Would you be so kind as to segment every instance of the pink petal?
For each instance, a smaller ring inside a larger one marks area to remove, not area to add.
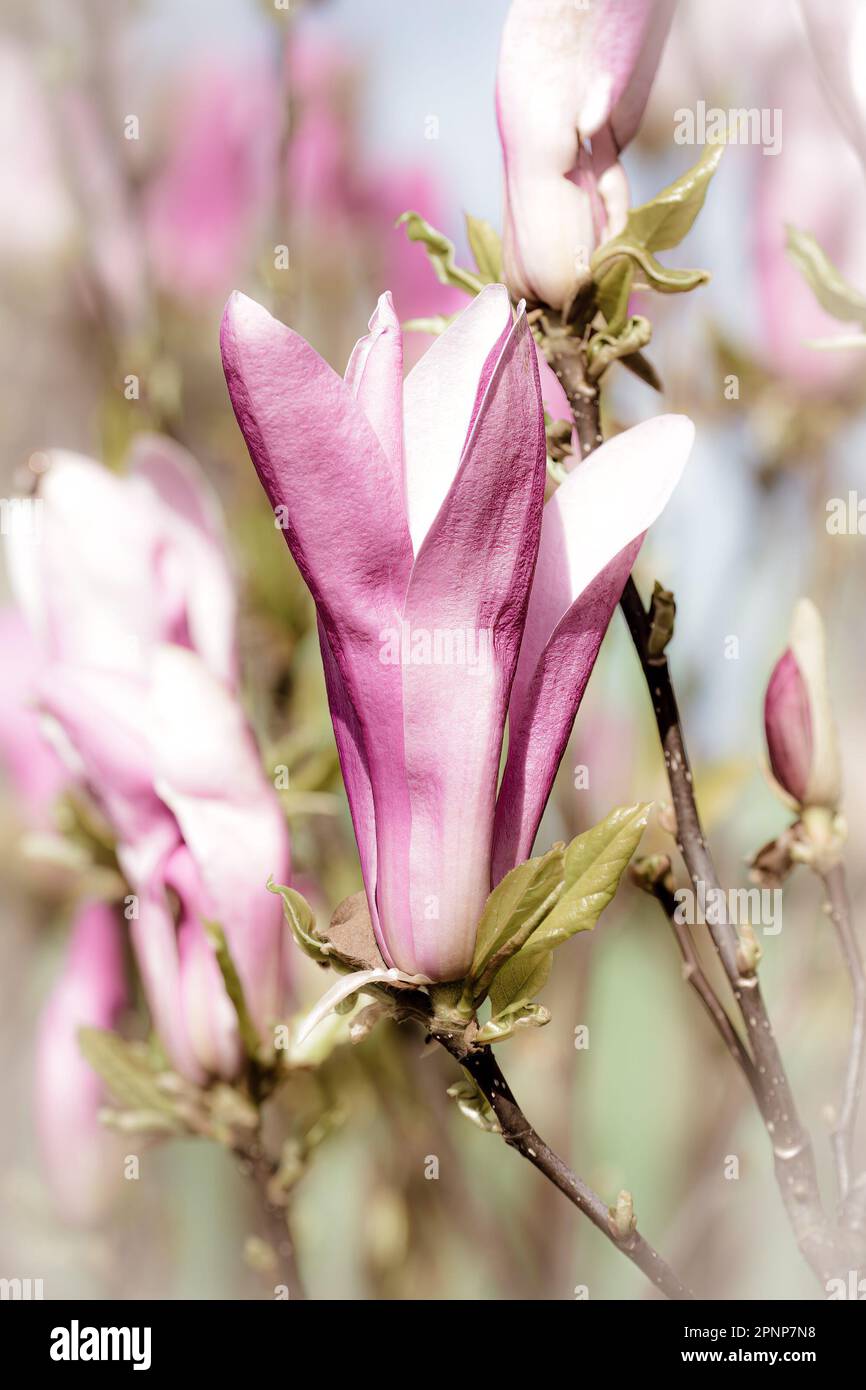
[[[379,908],[391,955],[400,968],[436,979],[459,979],[470,963],[478,917],[489,890],[491,834],[505,713],[522,633],[541,520],[546,458],[542,408],[535,347],[524,314],[520,314],[487,381],[482,375],[481,395],[455,481],[426,537],[413,570],[404,615],[410,632],[466,642],[465,657],[453,664],[411,662],[403,666],[406,753],[411,806],[409,861],[398,861],[379,855]],[[409,879],[410,917],[401,921],[399,907],[405,875]]]
[[[346,383],[365,413],[392,468],[394,477],[402,489],[403,467],[403,344],[402,333],[390,293],[385,292],[380,298],[376,309],[369,322],[370,333],[357,343],[351,355],[345,374]]]
[[[417,555],[452,485],[459,468],[473,415],[513,324],[508,292],[500,284],[486,287],[431,346],[406,378],[404,394],[407,513],[414,551]]]
[[[161,639],[187,645],[199,652],[211,670],[223,680],[232,684],[237,677],[235,641],[236,599],[222,514],[215,493],[190,453],[169,439],[155,434],[142,434],[135,437],[128,459],[129,474],[152,494],[157,540],[152,562],[157,576],[161,566],[170,565],[178,590],[179,625],[173,629],[166,623]]]
[[[155,1029],[172,1067],[181,1075],[195,1084],[205,1084],[208,1070],[196,1053],[188,1027],[178,945],[176,925],[166,897],[161,870],[138,896],[138,914],[130,920],[130,934],[137,964]]]
[[[812,725],[807,688],[793,652],[788,648],[775,666],[767,687],[764,710],[765,731],[771,768],[777,781],[797,802],[802,802],[806,794],[811,767],[813,746]]]
[[[408,818],[400,669],[381,662],[383,635],[399,624],[412,561],[411,542],[404,512],[402,486],[367,417],[350,389],[299,336],[244,296],[234,295],[227,306],[222,333],[223,362],[233,406],[261,481],[274,507],[284,508],[285,536],[314,599],[343,692],[331,681],[331,701],[345,701],[358,747],[353,767],[368,770],[381,856],[384,842]],[[361,852],[368,871],[377,861],[368,847]],[[365,881],[370,902],[375,902],[376,883]],[[363,834],[367,816],[356,820]]]
[[[283,926],[280,901],[266,889],[269,876],[286,883],[290,870],[288,834],[277,795],[263,774],[258,751],[237,701],[194,654],[180,648],[164,647],[155,654],[152,676],[150,738],[156,791],[175,816],[209,902],[208,911],[224,928],[253,1019],[262,1032],[272,1026],[282,1007],[281,987]]]
[[[112,1029],[127,1001],[121,931],[115,910],[103,902],[91,902],[78,908],[64,967],[40,1015],[37,1040],[35,1088],[39,1136],[44,1165],[58,1205],[68,1220],[87,1223],[101,1215],[116,1190],[121,1170],[121,1157],[117,1137],[108,1132],[98,1120],[98,1111],[106,1101],[103,1082],[82,1056],[77,1035],[81,1027]]]
[[[643,423],[607,442],[573,470],[545,507],[538,561],[509,712],[510,729],[509,754],[497,804],[494,838],[494,883],[531,852],[533,840],[598,650],[646,529],[662,511],[685,465],[694,436],[693,424],[682,416],[661,416]]]

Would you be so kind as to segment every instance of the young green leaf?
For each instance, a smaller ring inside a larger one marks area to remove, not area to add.
[[[484,282],[471,272],[456,265],[455,260],[455,248],[452,242],[423,219],[417,212],[407,211],[397,219],[396,226],[405,225],[409,240],[423,242],[435,273],[440,282],[463,290],[472,296],[477,295],[483,287]]]
[[[616,260],[600,274],[597,283],[597,303],[607,322],[608,331],[612,334],[617,334],[624,328],[628,317],[628,308],[634,277],[634,267],[631,260],[623,256]]]
[[[315,919],[312,909],[300,893],[288,886],[276,884],[270,877],[267,884],[268,891],[279,895],[283,898],[284,917],[297,943],[304,952],[320,963],[328,963],[331,952],[330,945],[318,936],[315,927]]]
[[[699,269],[673,269],[665,266],[645,247],[638,242],[627,238],[623,235],[604,244],[595,254],[594,260],[596,273],[603,265],[627,256],[639,267],[648,286],[659,293],[678,293],[689,292],[709,280],[709,272]]]
[[[461,1114],[480,1129],[490,1132],[498,1132],[500,1127],[492,1108],[472,1077],[464,1070],[463,1079],[448,1088],[446,1094],[455,1101]]]
[[[786,229],[788,254],[806,279],[821,306],[833,317],[844,322],[857,322],[866,325],[866,297],[846,281],[811,234],[788,225]]]
[[[492,1018],[496,1019],[510,1011],[526,1005],[539,993],[546,983],[551,970],[552,956],[550,951],[530,957],[521,950],[503,965],[494,978],[490,990]]]
[[[696,165],[646,203],[630,210],[623,231],[600,246],[592,258],[592,269],[597,288],[598,303],[612,332],[617,332],[624,323],[633,279],[621,267],[632,262],[640,268],[649,287],[661,293],[689,292],[707,280],[708,273],[701,270],[672,270],[662,265],[652,253],[677,246],[691,228],[704,203],[709,184],[718,166],[724,147],[720,144],[706,147]]]
[[[234,1008],[238,1024],[239,1035],[249,1057],[255,1057],[258,1053],[261,1041],[246,1004],[243,988],[222,927],[218,922],[204,920],[205,931],[214,951],[228,996]]]
[[[505,876],[487,899],[477,931],[475,952],[469,978],[477,979],[488,962],[539,908],[563,880],[563,847],[557,846],[546,854],[519,865]]]
[[[565,889],[559,901],[522,948],[511,964],[516,964],[524,955],[527,962],[548,952],[578,932],[591,929],[614,896],[623,873],[639,843],[646,825],[651,802],[617,808],[603,821],[572,841],[565,853],[564,873]]]
[[[174,1100],[159,1086],[153,1061],[145,1045],[128,1041],[107,1030],[82,1026],[78,1032],[79,1047],[86,1060],[104,1081],[108,1090],[117,1102],[129,1110],[161,1115],[164,1126],[184,1127],[174,1119]]]
[[[477,1043],[483,1045],[502,1042],[513,1036],[515,1032],[529,1028],[545,1026],[550,1020],[550,1012],[541,1005],[530,1003],[510,1007],[505,1013],[493,1017],[479,1029],[476,1038]]]
[[[622,238],[634,242],[650,251],[658,251],[670,249],[678,245],[691,228],[703,206],[710,181],[715,173],[724,150],[724,144],[707,145],[696,164],[678,179],[662,190],[649,201],[629,211]]]
[[[476,218],[467,213],[465,217],[468,241],[480,277],[484,283],[499,283],[502,278],[501,264],[502,256],[500,237],[490,223],[483,219]]]

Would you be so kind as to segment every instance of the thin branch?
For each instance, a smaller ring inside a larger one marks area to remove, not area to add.
[[[466,1052],[461,1040],[437,1031],[436,1038],[465,1068],[489,1103],[498,1121],[504,1140],[530,1162],[580,1210],[605,1237],[649,1278],[671,1300],[690,1300],[694,1296],[650,1244],[634,1228],[623,1235],[618,1233],[607,1204],[565,1164],[541,1138],[528,1121],[512,1092],[490,1047]]]
[[[683,976],[695,993],[717,1029],[727,1050],[742,1071],[753,1093],[757,1097],[758,1079],[753,1061],[710,982],[704,972],[697,955],[691,936],[685,924],[678,921],[674,894],[661,876],[643,877],[638,871],[633,874],[635,881],[658,901],[668,920],[683,961]]]
[[[267,1240],[277,1260],[276,1272],[280,1282],[286,1286],[290,1300],[305,1300],[307,1296],[298,1268],[293,1240],[290,1233],[288,1201],[275,1198],[273,1185],[277,1174],[277,1165],[271,1161],[257,1138],[249,1143],[235,1147],[233,1151],[238,1159],[242,1173],[251,1180],[256,1190]]]
[[[844,960],[850,977],[853,995],[853,1018],[842,1104],[832,1139],[841,1202],[844,1206],[851,1188],[851,1170],[857,1114],[863,1085],[864,1064],[866,1060],[866,975],[858,941],[852,924],[843,863],[839,862],[822,876],[828,895],[828,914],[835,928]]]
[[[761,993],[759,981],[753,970],[740,970],[738,932],[732,923],[708,924],[742,1016],[755,1065],[756,1097],[772,1146],[776,1179],[798,1247],[822,1283],[835,1275],[840,1257],[834,1246],[825,1218],[810,1137],[802,1126]],[[703,831],[693,791],[692,776],[666,656],[649,655],[650,621],[633,580],[629,578],[620,603],[633,640],[651,697],[664,756],[677,825],[678,847],[695,888],[702,882],[706,889],[721,887]],[[583,456],[592,451],[601,440],[598,392],[589,390],[578,343],[569,349],[552,353],[552,365],[570,401]]]
[[[707,923],[744,1021],[755,1064],[756,1098],[772,1145],[776,1178],[798,1246],[822,1284],[835,1275],[837,1257],[825,1218],[810,1137],[800,1122],[793,1094],[783,1065],[755,972],[741,972],[738,957],[739,938],[734,923]],[[678,846],[694,885],[721,891],[721,885],[704,835],[694,795],[692,776],[666,656],[648,655],[649,620],[632,579],[628,580],[621,603],[651,695],[663,751],[677,824]]]

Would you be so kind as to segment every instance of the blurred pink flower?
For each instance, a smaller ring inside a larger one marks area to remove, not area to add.
[[[269,873],[285,882],[289,872],[288,836],[277,796],[265,777],[235,689],[234,596],[215,503],[188,454],[166,440],[147,436],[136,441],[129,474],[122,478],[77,455],[53,454],[41,483],[42,544],[13,548],[11,575],[46,657],[35,695],[62,734],[72,771],[98,802],[117,836],[118,859],[137,901],[127,905],[134,947],[157,1028],[174,1065],[190,1079],[234,1075],[242,1059],[236,1023],[203,923],[214,919],[224,928],[253,1019],[263,1033],[277,1019],[283,1004],[282,915],[279,900],[265,889]]]
[[[275,190],[277,151],[283,114],[276,74],[264,63],[237,65],[223,64],[211,59],[184,74],[163,159],[145,192],[144,215],[150,261],[157,284],[178,299],[194,303],[203,298],[222,297],[245,268],[254,250],[254,239]]]
[[[493,284],[472,301],[403,381],[402,336],[390,295],[384,295],[341,380],[305,341],[243,295],[231,297],[221,331],[223,360],[233,406],[261,481],[284,523],[286,540],[316,602],[329,700],[374,929],[387,964],[435,980],[459,979],[471,962],[476,924],[492,884],[528,855],[599,646],[645,532],[665,504],[689,453],[693,429],[683,417],[660,417],[610,441],[570,474],[544,509],[546,452],[536,351],[524,311],[513,321],[507,290]],[[506,713],[510,718],[509,752],[498,800],[497,786]],[[435,648],[462,638],[465,654],[435,659]]]
[[[497,112],[505,162],[504,273],[512,295],[562,308],[589,277],[589,260],[597,244],[620,231],[628,208],[628,188],[618,157],[637,130],[672,16],[673,0],[595,0],[587,6],[568,0],[512,0],[502,36],[497,83]]]
[[[35,67],[24,49],[6,38],[0,44],[0,259],[38,264],[47,257],[57,257],[70,248],[76,231],[75,211],[65,182],[62,162],[55,141],[50,106]]]
[[[116,911],[101,901],[82,904],[76,915],[63,970],[41,1012],[38,1027],[35,1082],[38,1132],[46,1175],[59,1209],[68,1220],[85,1224],[99,1219],[110,1203],[121,1175],[121,1152],[118,1139],[99,1123],[98,1112],[105,1100],[103,1083],[83,1057],[77,1034],[82,1027],[113,1029],[127,1001],[121,930]]]
[[[38,651],[31,632],[20,612],[10,605],[0,609],[0,660],[4,673],[0,688],[0,760],[21,803],[21,820],[29,826],[42,829],[50,824],[53,805],[69,780],[69,773],[44,735],[33,700],[40,667]]]
[[[862,376],[862,363],[857,353],[815,351],[806,340],[838,336],[841,325],[824,310],[786,249],[786,225],[810,232],[840,271],[855,285],[866,287],[866,185],[860,164],[841,136],[820,90],[806,48],[801,44],[784,50],[771,69],[768,105],[782,110],[781,152],[768,158],[755,146],[750,152],[755,191],[754,244],[757,268],[762,354],[769,369],[810,393],[828,392]]]

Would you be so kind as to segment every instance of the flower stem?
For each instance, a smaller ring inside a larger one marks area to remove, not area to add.
[[[837,1273],[842,1258],[831,1237],[824,1212],[810,1137],[801,1124],[762,995],[757,973],[741,971],[737,928],[732,923],[708,924],[740,1012],[754,1063],[755,1097],[772,1145],[776,1179],[798,1247],[823,1284]],[[632,577],[628,579],[620,603],[637,652],[655,712],[676,819],[678,846],[693,884],[720,890],[719,879],[702,829],[677,703],[666,656],[649,653],[650,621]],[[601,442],[599,394],[589,392],[581,352],[553,353],[552,364],[572,407],[583,457]]]
[[[437,1038],[468,1072],[489,1103],[499,1124],[504,1140],[530,1162],[582,1212],[603,1235],[634,1264],[671,1300],[692,1300],[692,1293],[636,1228],[619,1235],[608,1206],[541,1138],[528,1121],[510,1088],[490,1047],[465,1053],[457,1040],[438,1033]]]

